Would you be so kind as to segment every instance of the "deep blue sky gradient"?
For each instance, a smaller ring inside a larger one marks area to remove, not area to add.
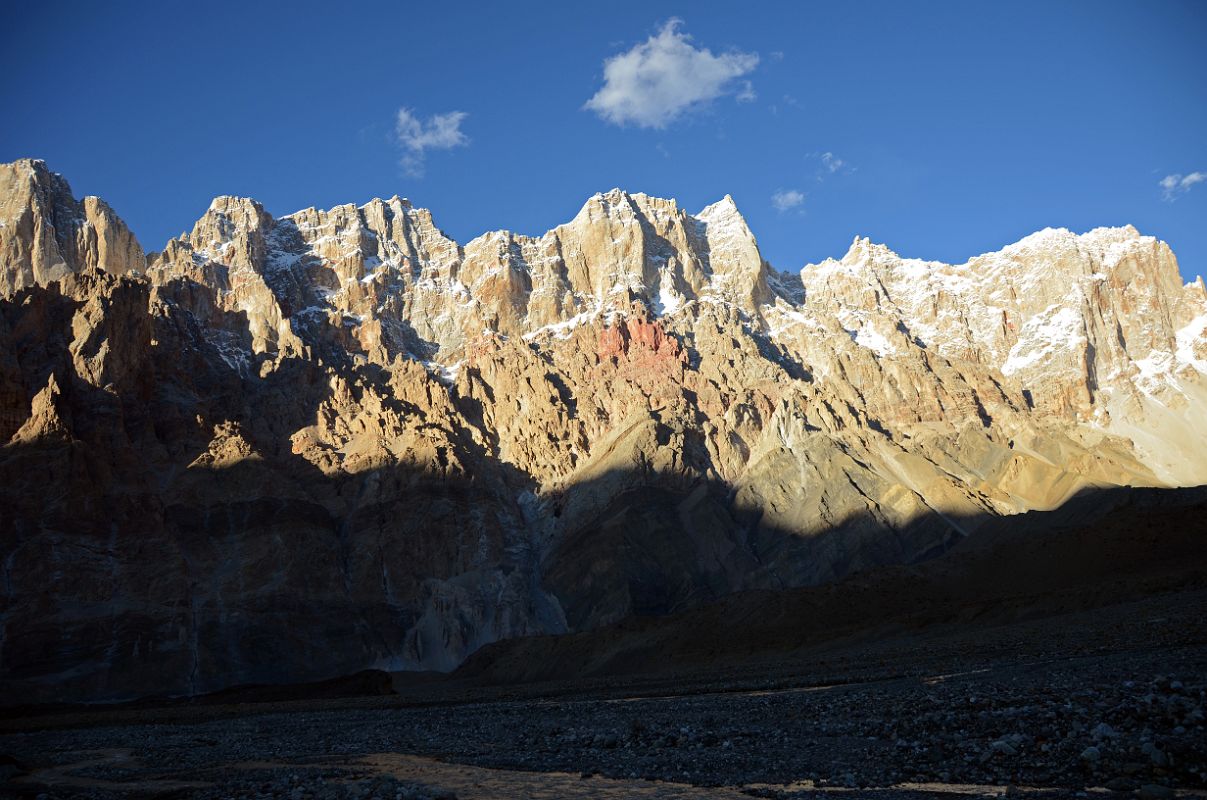
[[[1157,182],[1167,174],[1207,171],[1207,2],[819,3],[648,2],[566,3],[211,3],[7,3],[0,32],[0,160],[39,156],[70,180],[77,195],[96,194],[108,200],[152,251],[193,223],[216,194],[252,195],[275,214],[399,194],[432,209],[439,226],[462,242],[496,227],[535,235],[572,217],[588,195],[614,187],[677,198],[692,212],[731,192],[774,266],[788,270],[844,252],[857,233],[885,243],[904,255],[955,261],[1002,246],[1046,225],[1075,229],[1130,223],[1171,243],[1188,279],[1207,270],[1207,182],[1166,203]],[[643,41],[675,16],[697,46],[759,53],[753,104],[725,98],[665,130],[618,128],[581,108],[601,85],[603,59]],[[421,115],[463,110],[469,147],[429,153],[424,178],[406,177],[392,133],[395,113],[405,105]],[[807,194],[800,209],[777,212],[770,198],[780,188]],[[817,154],[829,151],[852,167],[825,175]]]

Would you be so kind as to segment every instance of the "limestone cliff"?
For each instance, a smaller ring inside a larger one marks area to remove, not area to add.
[[[926,559],[997,516],[1055,507],[1085,487],[1207,483],[1207,299],[1201,283],[1182,287],[1170,248],[1130,228],[1043,232],[959,266],[915,261],[858,238],[846,255],[790,274],[772,269],[730,197],[691,215],[674,202],[616,190],[590,198],[574,219],[537,238],[495,231],[461,246],[438,230],[431,214],[399,198],[274,217],[253,200],[222,197],[148,262],[126,226],[98,199],[75,202],[65,181],[37,161],[0,166],[0,582],[0,682],[24,699],[77,699],[207,691],[235,683],[315,679],[368,667],[448,670],[479,646],[503,637],[594,627],[634,613],[666,613],[742,589],[817,584],[870,566]]]

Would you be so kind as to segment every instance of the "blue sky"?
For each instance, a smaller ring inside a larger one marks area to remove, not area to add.
[[[254,196],[276,214],[397,194],[432,209],[439,226],[462,242],[497,227],[534,235],[571,218],[588,195],[614,187],[676,198],[692,212],[730,192],[750,223],[768,260],[782,270],[843,253],[857,233],[885,243],[904,255],[956,261],[1006,244],[1047,225],[1084,229],[1129,223],[1172,244],[1187,278],[1207,271],[1207,2],[883,3],[656,3],[613,0],[607,3],[358,4],[290,3],[9,3],[0,40],[0,160],[39,156],[68,177],[77,194],[99,194],[112,204],[150,250],[190,226],[218,193]]]

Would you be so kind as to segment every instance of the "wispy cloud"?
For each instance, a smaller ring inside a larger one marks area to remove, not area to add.
[[[801,191],[794,189],[779,189],[772,195],[771,200],[773,207],[780,212],[784,212],[800,206],[805,202],[805,195]]]
[[[752,101],[756,95],[749,81],[738,83],[738,79],[754,70],[760,61],[757,53],[731,52],[714,55],[709,49],[693,47],[690,36],[680,31],[682,20],[674,18],[665,23],[658,34],[628,50],[604,61],[604,85],[583,105],[609,123],[659,129],[665,128],[683,115],[727,94],[735,94],[740,101]]]
[[[832,174],[842,169],[847,164],[844,160],[827,151],[821,154],[822,165],[828,173]]]
[[[405,172],[412,177],[422,177],[424,173],[426,152],[430,150],[445,150],[468,145],[470,140],[459,128],[468,115],[465,111],[454,111],[430,116],[426,120],[416,115],[413,110],[403,107],[397,113],[395,131],[398,142],[404,150],[401,164]]]
[[[816,161],[817,165],[815,175],[817,181],[821,182],[830,176],[854,172],[856,168],[847,161],[829,150],[825,152],[811,152],[806,155],[806,159]]]
[[[1180,174],[1167,175],[1158,182],[1162,190],[1162,198],[1168,202],[1172,202],[1185,193],[1193,186],[1198,183],[1207,182],[1207,173],[1198,171],[1184,175]]]
[[[798,100],[793,96],[789,94],[783,94],[782,99],[783,107],[792,107],[800,105]],[[769,105],[769,110],[773,115],[778,116],[781,109],[781,105],[777,103]]]

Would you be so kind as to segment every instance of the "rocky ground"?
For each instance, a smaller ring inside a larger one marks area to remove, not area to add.
[[[709,681],[598,684],[541,698],[541,688],[418,687],[397,697],[215,708],[142,709],[4,720],[0,748],[6,792],[13,796],[106,798],[124,796],[339,798],[644,797],[906,798],[938,796],[1137,797],[1207,796],[1207,641],[1203,631],[1207,598],[1197,590],[1062,617],[906,635],[801,655],[794,669],[783,663],[776,675],[723,676]]]

